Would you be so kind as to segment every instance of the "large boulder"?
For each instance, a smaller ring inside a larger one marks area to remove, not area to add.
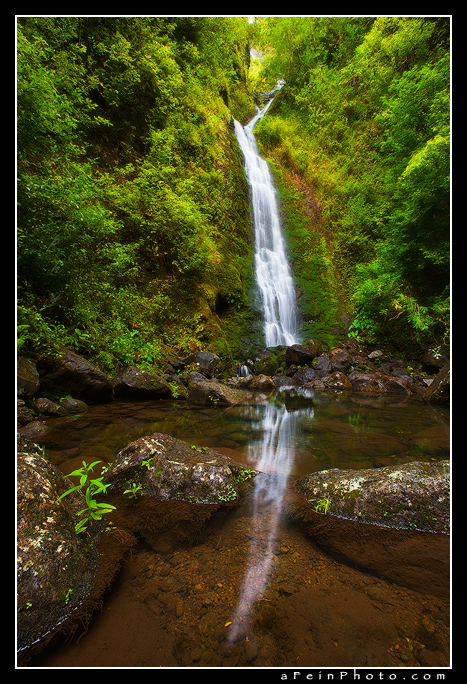
[[[168,383],[163,377],[138,368],[135,364],[129,364],[116,375],[113,381],[113,389],[115,398],[126,398],[135,400],[154,399],[164,399],[172,397],[172,392]]]
[[[182,543],[192,543],[201,532],[207,520],[219,507],[237,505],[247,480],[255,476],[256,472],[209,448],[200,448],[164,434],[155,433],[134,441],[121,450],[105,475],[105,481],[109,486],[109,501],[116,505],[116,510],[112,517],[120,527],[129,526],[131,531],[136,531],[156,550]],[[132,488],[136,489],[134,497],[123,492]]]
[[[411,463],[399,466],[349,471],[335,469],[323,471],[306,476],[293,483],[287,509],[293,518],[302,522],[307,532],[337,560],[374,573],[389,581],[417,590],[440,596],[449,596],[450,570],[449,566],[450,552],[449,530],[450,518],[450,485],[448,460],[435,463]]]
[[[321,354],[321,355],[317,357],[313,360],[312,367],[317,373],[317,377],[323,377],[327,375],[330,375],[332,371],[332,367],[331,362],[329,355],[325,354]]]
[[[57,498],[73,485],[70,481],[42,455],[39,447],[19,437],[17,465],[17,639],[18,661],[23,664],[59,633],[68,635],[80,624],[87,621],[101,600],[103,594],[118,568],[124,553],[135,543],[134,538],[123,533],[118,542],[112,538],[105,539],[102,523],[89,527],[86,534],[76,534],[77,513],[87,506],[82,491],[75,491],[57,503]],[[102,552],[106,549],[105,560]]]
[[[39,365],[39,370],[41,377],[40,384],[41,392],[45,395],[54,398],[70,395],[87,403],[104,403],[112,399],[112,382],[105,374],[88,361],[74,352],[69,350],[59,356],[43,359]]]
[[[306,366],[296,371],[292,376],[294,380],[296,385],[303,385],[316,379],[320,377],[320,375],[317,369],[307,366]]]
[[[402,465],[370,469],[352,470],[331,469],[317,472],[302,478],[296,483],[297,490],[309,499],[329,498],[330,503],[329,513],[342,518],[400,529],[415,529],[428,532],[445,533],[449,531],[450,521],[450,472],[449,461],[443,460],[438,462],[415,462]]]

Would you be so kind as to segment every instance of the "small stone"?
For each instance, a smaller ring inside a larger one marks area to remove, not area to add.
[[[190,657],[192,661],[193,662],[197,662],[201,659],[202,655],[202,650],[198,647],[196,647],[191,650]]]
[[[176,617],[180,617],[183,615],[184,609],[184,604],[182,600],[180,599],[178,599],[176,605],[176,613],[175,611]]]

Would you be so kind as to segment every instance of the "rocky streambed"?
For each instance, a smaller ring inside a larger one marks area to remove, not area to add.
[[[91,520],[85,534],[75,534],[77,516],[87,505],[84,488],[58,498],[80,478],[65,478],[41,447],[49,430],[47,421],[37,420],[38,396],[48,383],[34,382],[28,386],[24,381],[21,399],[33,420],[23,419],[18,446],[18,661],[21,666],[203,666],[335,666],[447,666],[449,662],[449,466],[445,459],[366,469],[325,468],[288,482],[272,550],[272,573],[267,587],[252,608],[249,631],[236,641],[228,638],[245,568],[265,534],[251,510],[256,485],[274,474],[257,470],[242,454],[192,443],[157,432],[132,440],[109,462],[97,464],[91,476],[100,479],[106,490],[97,498],[115,507],[100,520]],[[166,378],[171,397],[221,412],[223,407],[268,401],[280,384],[276,377],[293,378],[303,367],[290,376],[261,373],[225,382],[207,375],[175,381]],[[305,387],[305,392],[346,392],[342,385],[322,387],[325,378],[351,370],[333,371],[315,379],[322,386]],[[130,369],[112,388],[135,385],[139,370]],[[63,640],[76,632],[80,645],[65,646]],[[266,521],[275,503],[270,501],[259,513]],[[103,381],[97,373],[91,383]],[[89,642],[83,629],[94,635]],[[148,383],[144,373],[137,382]],[[148,631],[158,642],[148,641]],[[317,394],[306,394],[312,403]],[[75,372],[82,362],[75,359]],[[99,617],[98,607],[107,607]]]

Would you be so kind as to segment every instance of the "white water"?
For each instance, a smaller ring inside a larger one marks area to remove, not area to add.
[[[259,153],[253,131],[258,120],[263,117],[273,100],[272,100],[244,127],[234,119],[236,137],[244,157],[246,175],[251,188],[252,202],[255,232],[255,269],[257,285],[261,294],[264,314],[264,330],[266,346],[289,345],[297,343],[297,320],[295,290],[287,258],[280,222],[274,186],[268,165]]]
[[[246,572],[240,592],[240,597],[232,621],[232,625],[228,633],[228,639],[231,643],[250,637],[250,620],[254,607],[266,590],[273,569],[274,551],[274,544],[281,515],[283,498],[288,480],[292,470],[298,421],[302,420],[304,415],[313,416],[313,406],[300,410],[288,411],[285,406],[270,403],[263,407],[251,407],[253,411],[265,411],[258,426],[263,435],[260,445],[249,445],[248,450],[249,461],[257,460],[256,469],[263,473],[254,479],[253,509],[251,519],[251,531],[254,535],[250,546]]]

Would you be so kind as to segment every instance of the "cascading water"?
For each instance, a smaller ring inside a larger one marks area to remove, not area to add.
[[[250,458],[257,460],[257,469],[263,474],[256,477],[251,523],[254,536],[250,548],[247,568],[228,639],[232,643],[248,636],[249,622],[252,609],[267,587],[273,556],[273,547],[280,518],[283,497],[292,466],[293,452],[292,448],[297,413],[287,411],[285,407],[271,403],[265,406],[261,424],[263,436],[258,455],[257,448],[249,447]],[[245,161],[245,171],[251,190],[255,235],[255,264],[257,284],[261,294],[264,313],[264,330],[266,347],[296,344],[297,322],[295,292],[282,235],[274,186],[267,163],[259,154],[253,130],[258,120],[265,114],[273,99],[244,127],[234,120],[236,136]]]
[[[264,330],[266,347],[296,344],[297,324],[297,312],[294,286],[288,262],[282,233],[273,181],[267,163],[259,153],[253,131],[258,120],[263,117],[273,100],[271,99],[265,107],[244,127],[234,119],[236,137],[245,160],[245,171],[251,190],[255,235],[255,266],[256,280],[262,299],[264,315]]]

